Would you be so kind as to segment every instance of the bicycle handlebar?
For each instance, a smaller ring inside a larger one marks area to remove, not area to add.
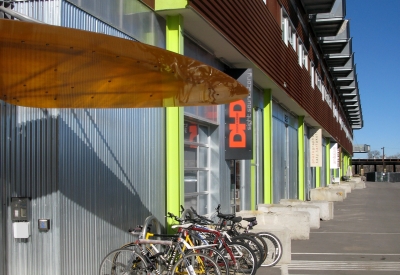
[[[210,223],[214,223],[213,221],[204,216],[199,215],[196,210],[193,209],[193,207],[191,207],[192,212],[198,217],[202,220],[205,221],[209,222]]]

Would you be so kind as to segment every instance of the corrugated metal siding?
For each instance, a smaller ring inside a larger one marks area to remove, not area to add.
[[[276,83],[305,110],[345,148],[347,152],[352,152],[352,144],[346,137],[345,132],[341,130],[340,125],[333,116],[333,112],[328,105],[324,102],[318,88],[311,88],[309,71],[299,66],[297,53],[292,48],[285,45],[281,38],[281,29],[280,25],[262,1],[212,1],[190,0],[189,5],[200,14],[227,38],[235,47],[252,61]],[[292,1],[282,1],[287,9],[293,10],[296,15],[291,17],[295,21],[297,17],[297,9],[293,8]],[[304,36],[304,32],[300,29],[301,25],[298,21],[296,26],[306,47],[309,42],[309,38]],[[312,48],[308,47],[311,59],[315,58]],[[347,116],[339,109],[343,119]],[[284,82],[288,84],[287,88],[282,86]],[[314,60],[314,64],[321,64]],[[351,132],[351,127],[347,126]]]
[[[101,260],[107,252],[133,239],[127,230],[143,222],[148,215],[155,215],[164,225],[165,205],[165,146],[164,109],[82,110],[65,110],[53,111],[44,109],[22,108],[2,103],[1,108],[2,135],[1,144],[1,183],[3,195],[0,202],[7,204],[7,214],[4,218],[7,223],[7,246],[8,270],[5,274],[96,274]],[[32,2],[17,2],[15,10],[50,24],[63,25],[129,38],[127,35],[92,17],[66,2],[62,2],[64,14],[60,13],[61,1],[34,1]],[[32,235],[27,242],[12,239],[9,204],[11,196],[28,196],[32,198]],[[38,233],[36,221],[40,218],[51,218],[51,230],[46,233]],[[70,18],[74,12],[76,21],[72,22],[64,18]],[[5,240],[0,239],[2,247]]]
[[[2,200],[2,205],[6,205],[6,212],[3,227],[6,231],[5,235],[7,244],[5,252],[7,257],[8,271],[4,274],[60,274],[59,245],[59,211],[58,207],[59,196],[57,190],[57,113],[41,109],[26,108],[13,106],[0,101],[1,139],[1,158],[0,162],[1,170],[1,184],[3,193]],[[11,197],[30,197],[30,217],[31,236],[28,240],[14,239],[10,207]],[[44,233],[39,233],[37,223],[39,218],[47,218],[51,220],[51,231]]]
[[[62,0],[51,0],[45,1],[40,1],[13,1],[14,8],[13,10],[48,24],[55,25],[60,25],[61,16],[61,6]]]
[[[68,5],[75,5],[81,9],[106,23],[111,26],[144,43],[149,44],[163,48],[165,48],[165,20],[161,17],[157,15],[148,7],[138,0],[124,1],[119,1],[77,0],[70,0],[67,2],[74,3]]]
[[[62,16],[61,25],[67,27],[85,30],[89,30],[93,32],[105,34],[127,39],[134,40],[135,39],[100,20],[82,10],[68,2],[62,0]]]
[[[63,214],[61,221],[61,257],[63,274],[95,274],[102,258],[111,250],[119,247],[134,239],[127,231],[137,225],[142,224],[147,216],[154,215],[164,224],[165,206],[165,147],[164,112],[162,108],[148,109],[94,110],[62,110],[60,124],[59,157],[60,207]]]
[[[273,203],[279,203],[280,199],[288,198],[287,174],[288,167],[287,158],[286,133],[286,128],[284,124],[280,121],[277,118],[273,117],[273,173]]]
[[[297,134],[298,122],[296,118],[287,112],[274,102],[273,107],[273,203],[279,203],[280,199],[298,199],[298,138]]]

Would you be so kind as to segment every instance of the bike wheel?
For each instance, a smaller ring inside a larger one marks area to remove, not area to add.
[[[258,266],[257,267],[263,262],[264,256],[264,247],[253,237],[249,235],[242,234],[231,238],[232,241],[237,242],[243,242],[245,243],[251,248],[255,255],[257,259]]]
[[[274,234],[267,232],[259,232],[261,233],[257,233],[257,235],[263,238],[267,245],[268,249],[267,257],[261,265],[262,266],[268,267],[276,265],[278,263],[282,256],[282,246],[281,242],[278,237],[277,238]]]
[[[222,275],[221,271],[218,265],[211,256],[201,253],[190,253],[185,255],[177,261],[177,263],[173,266],[172,270],[171,275],[197,275],[201,274],[206,275]]]
[[[147,265],[146,261],[143,256],[139,254],[135,251],[130,249],[116,249],[108,254],[101,263],[99,271],[99,275],[147,275]]]
[[[258,267],[257,259],[254,253],[250,247],[246,243],[240,242],[232,242],[223,247],[220,251],[228,261],[229,265],[230,274],[241,275],[254,275]],[[230,251],[232,254],[231,256]]]
[[[268,252],[268,248],[267,244],[264,239],[260,236],[259,236],[255,233],[247,232],[249,233],[244,233],[241,235],[248,236],[249,236],[255,239],[260,245],[263,250],[262,252],[263,256],[261,260],[260,262],[259,260],[259,265],[261,265],[265,260],[267,256]]]
[[[221,252],[213,248],[200,248],[202,249],[197,249],[194,251],[189,253],[200,253],[205,254],[212,257],[212,258],[218,265],[220,269],[222,274],[229,274],[229,265],[228,261]]]

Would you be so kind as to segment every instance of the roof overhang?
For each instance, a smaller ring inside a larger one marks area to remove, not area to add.
[[[331,11],[334,4],[336,0],[300,0],[305,10],[308,14],[327,13],[328,13]]]
[[[349,39],[328,40],[327,40],[320,38],[318,42],[324,54],[338,54],[342,53],[343,50],[347,44],[349,40]]]
[[[340,17],[326,18],[319,18],[315,15],[311,20],[310,22],[316,36],[319,37],[323,37],[336,36],[345,20],[344,19]]]

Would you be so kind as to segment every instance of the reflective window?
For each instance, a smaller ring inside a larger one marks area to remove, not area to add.
[[[185,166],[184,176],[185,208],[193,207],[198,213],[205,214],[204,212],[208,204],[209,196],[208,180],[209,176],[209,127],[204,125],[189,121],[185,121],[184,126],[184,139],[185,143],[184,148],[184,168]]]

